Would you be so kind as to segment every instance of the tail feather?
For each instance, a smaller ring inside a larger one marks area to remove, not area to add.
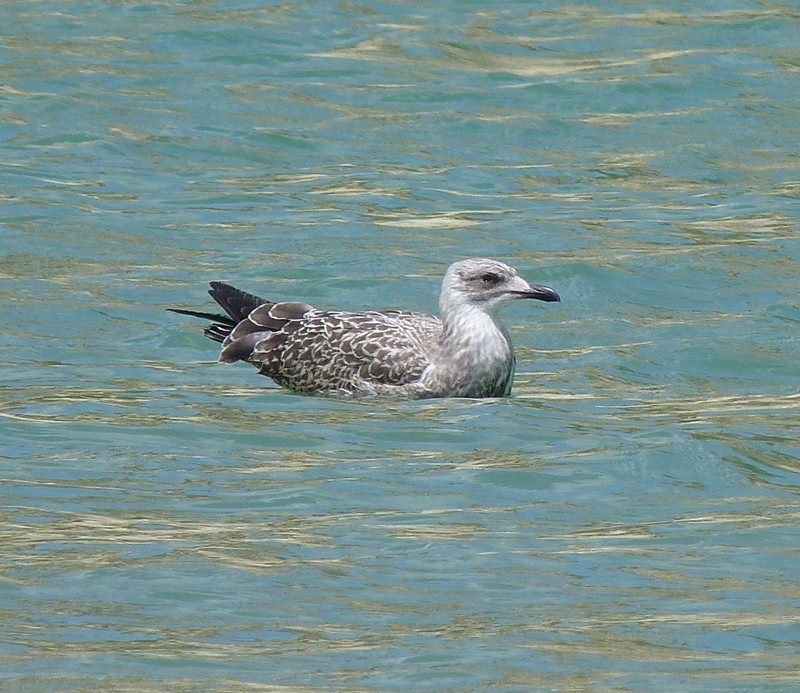
[[[212,321],[211,325],[204,329],[204,334],[211,339],[221,343],[241,321],[245,319],[253,309],[259,306],[270,302],[221,282],[211,282],[211,288],[208,292],[227,314],[205,312],[182,309],[168,308],[171,312]]]

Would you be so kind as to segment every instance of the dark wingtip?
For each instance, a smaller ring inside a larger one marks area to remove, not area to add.
[[[229,291],[238,291],[231,285],[223,282],[215,281],[211,281],[208,286],[212,287],[208,290],[209,295],[214,296],[214,292]]]
[[[235,322],[239,322],[247,317],[250,312],[259,306],[269,302],[262,298],[236,288],[223,282],[214,281],[210,283],[209,295],[218,303]]]
[[[212,321],[213,324],[204,329],[204,334],[211,339],[218,342],[223,342],[225,338],[234,328],[236,323],[228,316],[216,313],[212,313],[173,308],[167,308],[167,310],[174,313]]]
[[[174,308],[167,308],[167,310],[174,313],[212,321],[216,321],[231,322],[231,320],[228,316],[217,313],[213,313]]]

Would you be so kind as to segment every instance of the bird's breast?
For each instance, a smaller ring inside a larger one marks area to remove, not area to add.
[[[504,327],[487,315],[471,316],[461,324],[453,324],[443,343],[442,359],[431,370],[431,375],[458,396],[471,397],[503,396],[509,393],[513,377],[515,359],[512,345]]]

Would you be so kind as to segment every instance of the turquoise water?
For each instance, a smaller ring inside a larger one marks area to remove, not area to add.
[[[792,691],[800,687],[800,501],[799,232],[800,11],[794,3],[443,3],[69,2],[4,2],[0,32],[0,286],[2,385],[0,401],[0,689],[12,691],[697,691]],[[205,282],[220,278],[262,295],[340,308],[399,307],[435,310],[440,277],[449,261],[471,255],[495,256],[561,293],[562,304],[515,304],[504,311],[519,359],[515,393],[507,400],[386,403],[304,397],[277,389],[249,367],[216,365],[217,350],[192,320],[165,312],[166,306],[208,306]]]

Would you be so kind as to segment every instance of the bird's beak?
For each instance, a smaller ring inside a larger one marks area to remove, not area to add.
[[[521,298],[527,298],[540,300],[548,302],[560,302],[560,296],[556,291],[549,287],[538,285],[528,285],[527,290],[517,291],[512,292]]]

